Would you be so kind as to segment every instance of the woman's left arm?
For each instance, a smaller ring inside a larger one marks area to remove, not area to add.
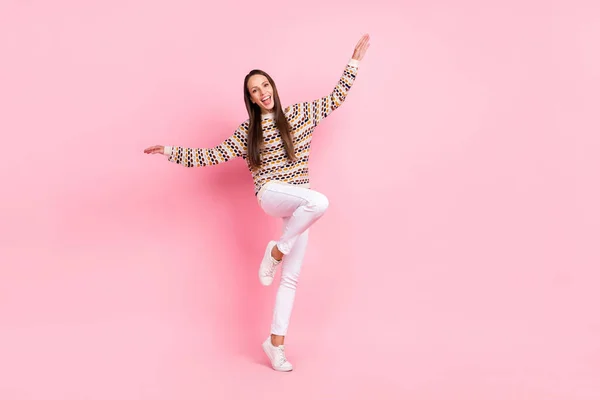
[[[308,103],[309,115],[313,126],[316,126],[333,111],[339,107],[345,99],[357,75],[359,63],[363,58],[369,46],[369,35],[365,34],[361,38],[355,48],[352,57],[347,64],[341,77],[334,89],[330,94]]]

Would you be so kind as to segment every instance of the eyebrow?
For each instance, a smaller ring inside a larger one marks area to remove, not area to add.
[[[262,82],[261,85],[265,83],[268,83],[268,80],[266,80]],[[254,86],[249,89],[251,89],[255,88],[258,86]]]

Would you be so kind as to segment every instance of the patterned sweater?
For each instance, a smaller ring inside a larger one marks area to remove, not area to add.
[[[290,125],[297,161],[292,162],[288,160],[279,132],[273,119],[274,113],[265,114],[261,115],[264,143],[260,152],[262,163],[260,168],[253,170],[248,166],[254,181],[255,194],[260,198],[261,189],[268,181],[278,181],[305,187],[309,187],[309,171],[308,164],[313,131],[317,125],[333,111],[341,105],[353,83],[357,74],[359,62],[354,59],[350,59],[345,68],[341,77],[331,93],[313,101],[294,104],[284,109],[284,113]],[[165,154],[170,162],[176,163],[186,167],[200,167],[221,164],[237,157],[243,157],[247,162],[247,138],[250,119],[246,119],[235,131],[231,136],[213,148],[190,148],[175,146],[165,146]]]

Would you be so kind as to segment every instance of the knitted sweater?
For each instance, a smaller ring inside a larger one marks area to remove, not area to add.
[[[274,113],[265,114],[261,115],[264,143],[260,152],[262,164],[258,169],[254,170],[248,166],[254,181],[255,195],[260,196],[261,189],[268,181],[277,181],[305,187],[310,187],[308,163],[313,132],[316,126],[342,104],[357,75],[359,61],[351,58],[345,68],[340,79],[330,94],[310,102],[303,102],[291,105],[284,109],[284,113],[290,125],[297,160],[292,162],[288,160],[279,132],[273,119]],[[200,167],[221,164],[237,157],[243,157],[247,162],[247,139],[249,124],[249,118],[239,125],[233,134],[221,143],[213,148],[190,148],[175,146],[165,146],[165,153],[170,161],[186,167]]]

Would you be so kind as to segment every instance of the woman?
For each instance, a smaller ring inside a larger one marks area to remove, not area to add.
[[[282,272],[274,309],[270,336],[261,344],[276,371],[292,371],[292,364],[285,358],[284,343],[292,310],[298,278],[307,244],[308,228],[322,216],[328,207],[328,200],[324,195],[311,189],[309,183],[308,162],[313,131],[317,125],[343,102],[356,77],[358,66],[369,46],[369,34],[361,37],[338,83],[330,94],[314,101],[295,104],[283,109],[274,82],[268,74],[260,70],[251,70],[244,79],[244,98],[249,118],[241,124],[231,136],[214,148],[188,148],[172,146],[153,146],[143,150],[147,154],[165,154],[169,161],[188,167],[199,167],[219,164],[241,156],[246,160],[254,181],[255,194],[262,209],[269,215],[283,219],[283,233],[277,241],[269,241],[258,271],[259,281],[266,286],[271,285],[278,265],[282,264]]]

